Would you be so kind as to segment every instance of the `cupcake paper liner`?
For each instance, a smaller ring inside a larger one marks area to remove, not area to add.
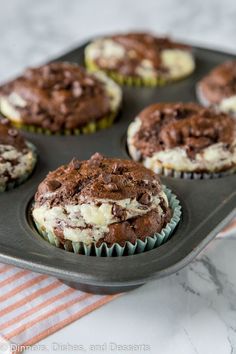
[[[25,182],[31,175],[32,174],[37,162],[37,154],[36,147],[31,143],[27,141],[27,145],[31,150],[33,152],[33,156],[32,167],[30,171],[28,171],[23,175],[19,177],[13,181],[9,182],[4,185],[0,185],[0,193],[3,192],[11,190],[15,188]]]
[[[87,70],[91,72],[102,71],[106,73],[106,75],[107,75],[119,84],[121,85],[134,86],[143,86],[152,87],[165,85],[170,80],[167,80],[163,78],[143,78],[139,77],[125,76],[118,73],[114,71],[103,70],[96,65],[95,62],[87,58],[85,58],[85,63]]]
[[[120,246],[118,243],[114,243],[111,247],[108,247],[106,243],[102,243],[98,248],[93,242],[91,245],[87,245],[81,242],[76,242],[66,241],[63,246],[53,232],[49,232],[37,223],[35,222],[36,228],[41,236],[51,244],[57,247],[64,247],[65,250],[73,252],[79,254],[90,256],[101,256],[105,257],[118,256],[125,256],[132,255],[148,251],[153,249],[159,246],[168,240],[172,234],[177,225],[180,220],[182,214],[181,209],[180,203],[176,196],[171,192],[171,190],[163,186],[164,192],[166,193],[172,213],[172,218],[162,230],[161,232],[148,237],[143,241],[139,239],[133,244],[127,241],[124,246]]]
[[[149,163],[145,163],[145,161],[142,161],[141,157],[138,150],[134,150],[133,149],[132,154],[128,147],[127,150],[128,154],[134,161],[138,161],[141,163],[147,168],[153,170],[156,174],[165,176],[166,177],[178,178],[185,179],[192,179],[196,180],[203,179],[211,179],[223,177],[231,175],[235,173],[236,171],[236,165],[228,169],[228,170],[216,172],[196,172],[178,171],[171,168],[164,167],[160,165],[159,166],[151,167]]]
[[[146,87],[164,86],[165,85],[174,82],[179,81],[190,75],[183,75],[182,77],[176,78],[171,79],[171,78],[158,77],[154,78],[146,78],[127,76],[122,75],[114,71],[104,70],[103,70],[97,66],[95,62],[90,59],[86,58],[85,59],[85,64],[88,71],[92,72],[101,71],[105,72],[107,76],[108,76],[118,83],[118,84],[123,85],[141,87],[145,86]]]
[[[223,177],[231,175],[235,173],[236,171],[236,165],[235,167],[226,171],[220,172],[206,172],[202,173],[198,172],[189,172],[177,171],[172,169],[160,167],[156,167],[154,170],[155,173],[168,177],[178,178],[187,179],[193,179],[197,180],[202,179],[211,179]]]
[[[39,133],[47,135],[73,135],[90,134],[102,129],[105,129],[111,126],[116,117],[118,113],[118,110],[117,112],[113,112],[108,116],[104,117],[101,119],[95,122],[91,122],[84,126],[80,128],[69,130],[71,129],[67,129],[57,132],[53,132],[48,129],[43,128],[32,125],[17,123],[11,120],[12,124],[16,127],[27,131],[33,133]]]

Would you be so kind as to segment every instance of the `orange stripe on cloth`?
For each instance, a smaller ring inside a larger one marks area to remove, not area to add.
[[[81,310],[77,312],[71,316],[50,327],[33,337],[29,340],[26,342],[22,344],[22,347],[35,344],[36,343],[46,337],[50,335],[74,321],[80,318],[112,300],[117,297],[121,295],[119,294],[117,295],[110,295],[104,296],[100,299]]]
[[[1,266],[3,267],[0,268],[0,274],[4,273],[14,268],[12,267],[14,266],[6,265],[5,264]]]
[[[93,295],[89,294],[85,293],[86,294],[80,295],[74,299],[55,308],[38,317],[33,320],[26,323],[12,331],[5,334],[3,335],[7,338],[12,338],[20,334],[36,324],[37,324],[48,318],[56,313],[62,312],[64,310],[71,306],[88,298],[92,296]]]
[[[58,294],[50,298],[46,301],[42,303],[35,307],[34,307],[20,315],[11,320],[7,322],[6,323],[1,330],[10,326],[29,316],[38,311],[39,311],[45,307],[46,307],[54,302],[55,302],[69,295],[76,290],[69,288],[67,289],[61,293]]]
[[[55,281],[45,287],[38,290],[28,296],[22,297],[24,298],[7,307],[0,311],[0,316],[4,316],[4,315],[13,311],[28,303],[30,301],[31,301],[37,297],[42,295],[54,289],[55,289],[62,285],[61,284],[59,281]],[[5,328],[9,325],[8,322],[6,322],[2,325],[0,325],[0,330],[4,329]],[[24,317],[25,317],[26,312],[23,314],[22,314],[15,318],[15,320],[20,320]],[[37,306],[31,309],[32,311],[36,311],[37,310]]]
[[[2,281],[0,281],[0,287],[2,287],[20,278],[21,278],[29,273],[29,272],[24,270],[19,272],[18,272],[10,276],[6,279],[5,279]]]
[[[19,292],[24,290],[35,284],[40,282],[48,278],[46,275],[42,275],[35,277],[24,283],[22,285],[18,286],[2,296],[0,296],[0,302],[4,301],[10,297],[11,296],[13,296]],[[28,272],[27,273],[28,275]]]

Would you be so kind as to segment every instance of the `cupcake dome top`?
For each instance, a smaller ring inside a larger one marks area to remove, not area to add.
[[[40,67],[26,70],[23,75],[10,82],[0,87],[1,107],[2,113],[15,122],[36,126],[55,132],[67,129],[69,130],[79,128],[91,122],[95,122],[110,114],[112,110],[110,98],[103,81],[92,75],[87,74],[85,70],[78,65],[65,62],[54,62]]]
[[[174,42],[166,37],[157,37],[147,33],[130,33],[126,34],[119,34],[109,37],[111,41],[113,41],[127,52],[127,55],[121,56],[119,61],[117,61],[117,66],[121,73],[128,75],[135,75],[137,66],[139,66],[141,60],[149,60],[152,64],[154,68],[161,71],[166,69],[163,66],[163,61],[161,57],[161,52],[166,49],[182,49],[187,50],[191,49],[187,46],[179,43]],[[100,59],[98,56],[97,61],[101,67],[107,64],[102,57]]]
[[[81,161],[74,159],[67,165],[61,166],[56,170],[49,173],[39,186],[35,197],[36,205],[48,204],[50,207],[59,205],[72,204],[82,204],[89,200],[102,199],[122,200],[128,198],[136,198],[142,205],[149,205],[149,193],[156,196],[162,189],[158,176],[143,166],[133,161],[113,158],[106,158],[97,152],[89,160]]]
[[[161,78],[164,80],[172,80],[184,77],[193,71],[195,66],[190,47],[186,45],[173,41],[166,37],[160,37],[147,33],[134,33],[120,34],[109,36],[92,41],[85,49],[85,58],[89,68],[97,68],[114,74],[114,78],[116,78],[115,73],[127,78],[137,77],[146,80]]]
[[[163,163],[165,167],[173,168],[179,171],[187,171],[204,172],[211,170],[226,169],[236,165],[236,121],[229,116],[223,113],[217,113],[210,109],[204,108],[194,103],[158,103],[148,107],[141,112],[130,126],[128,132],[128,145],[130,153],[135,160],[143,160],[146,166],[153,167],[157,163]]]
[[[127,241],[134,243],[137,238],[144,238],[160,231],[170,218],[170,212],[166,195],[163,191],[158,177],[151,171],[133,161],[107,158],[97,153],[86,161],[72,160],[68,165],[62,166],[50,173],[39,186],[35,198],[35,203],[33,209],[33,217],[38,227],[51,233],[63,243],[67,240],[74,242],[82,242],[86,244],[107,242],[108,246],[116,242],[122,245]]]
[[[194,103],[170,104],[163,103],[152,105],[142,111],[138,116],[141,122],[141,127],[137,133],[136,137],[135,144],[142,151],[144,155],[150,156],[154,152],[177,147],[185,148],[187,153],[192,157],[201,150],[213,144],[219,143],[232,144],[236,137],[236,124],[230,117],[224,114],[217,114],[213,111],[201,107]]]

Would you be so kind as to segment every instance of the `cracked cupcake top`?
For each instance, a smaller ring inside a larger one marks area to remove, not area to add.
[[[78,65],[64,62],[54,62],[40,67],[26,70],[23,75],[10,82],[7,83],[0,87],[1,105],[1,110],[8,118],[25,124],[34,125],[56,132],[65,129],[75,129],[102,118],[109,115],[112,110],[109,93],[107,91],[104,82],[93,75],[87,74],[85,70]]]
[[[156,152],[167,149],[172,149],[178,147],[184,148],[190,157],[194,157],[201,150],[213,144],[220,143],[227,145],[232,144],[235,139],[236,131],[236,124],[230,117],[224,114],[217,114],[213,111],[202,107],[193,103],[178,103],[174,104],[162,103],[152,105],[142,111],[138,116],[141,122],[140,128],[137,132],[134,138],[133,143],[145,156],[149,156]]]
[[[164,168],[184,172],[200,172],[198,173],[225,171],[235,169],[236,165],[236,121],[228,115],[223,113],[217,113],[213,110],[202,107],[194,103],[158,103],[148,107],[141,112],[130,125],[128,129],[128,136],[127,141],[130,154],[134,160],[142,161],[144,165],[158,173],[163,173],[160,169]]]
[[[95,242],[98,247],[104,241],[108,246],[116,242],[123,246],[126,241],[134,243],[137,238],[144,239],[160,231],[170,219],[171,215],[167,198],[156,174],[139,164],[132,161],[112,158],[106,158],[97,153],[86,161],[72,160],[68,165],[62,166],[50,173],[38,187],[32,212],[37,228],[51,233],[63,244],[68,241],[75,242],[82,242],[89,244]]]
[[[136,198],[138,202],[144,205],[148,205],[150,201],[150,196],[148,192],[153,195],[157,195],[161,190],[161,185],[159,179],[153,172],[148,170],[143,166],[132,161],[126,160],[106,158],[97,152],[89,160],[81,161],[73,159],[68,165],[62,166],[56,170],[49,173],[42,183],[40,184],[35,198],[36,206],[47,203],[51,206],[70,204],[82,204],[89,200],[98,199],[106,199],[121,200],[127,198]]]

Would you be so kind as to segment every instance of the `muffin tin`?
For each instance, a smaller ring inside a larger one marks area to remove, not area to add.
[[[154,88],[123,87],[124,99],[122,111],[112,127],[90,135],[72,136],[51,136],[29,133],[24,134],[37,148],[39,156],[38,164],[31,178],[22,185],[8,192],[0,194],[0,220],[1,228],[0,251],[0,261],[54,276],[71,286],[89,292],[110,294],[131,290],[143,284],[152,279],[173,273],[188,264],[205,246],[236,214],[236,175],[206,180],[188,180],[165,177],[161,178],[163,183],[173,190],[182,204],[182,219],[172,237],[167,243],[153,250],[133,256],[115,257],[92,257],[70,253],[52,246],[41,238],[35,230],[30,214],[31,203],[38,184],[50,170],[70,161],[72,157],[87,159],[92,154],[97,151],[107,156],[129,158],[126,148],[126,130],[129,124],[136,114],[146,106],[157,101],[196,101],[195,92],[195,85],[198,80],[217,64],[234,57],[231,55],[206,49],[194,47],[197,65],[195,73],[186,79],[166,86]],[[84,47],[82,46],[56,59],[76,62],[82,64]]]

